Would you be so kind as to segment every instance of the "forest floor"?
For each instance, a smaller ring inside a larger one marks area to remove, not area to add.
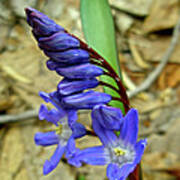
[[[54,72],[49,72],[45,65],[46,58],[38,48],[36,43],[32,36],[31,31],[25,20],[24,7],[31,6],[41,10],[70,32],[83,39],[79,10],[79,1],[69,0],[30,0],[28,3],[24,0],[9,0],[5,1],[0,1],[0,180],[59,180],[71,180],[80,179],[81,174],[85,176],[85,180],[97,180],[106,179],[105,167],[91,167],[86,165],[81,168],[77,168],[71,167],[64,162],[61,162],[54,172],[44,177],[42,174],[42,168],[44,161],[50,157],[54,150],[54,146],[45,148],[39,147],[34,144],[34,133],[48,129],[49,124],[38,120],[37,115],[38,108],[43,101],[38,95],[39,91],[51,92],[56,89],[56,85],[62,79]],[[168,62],[156,78],[145,91],[135,94],[130,98],[131,106],[138,109],[140,116],[140,123],[139,138],[148,138],[148,145],[142,160],[142,165],[144,180],[167,180],[180,179],[180,68],[180,43],[177,43],[173,50]],[[115,0],[110,0],[113,15],[115,22],[118,49],[118,53],[125,82],[129,95],[140,86],[160,64],[169,46],[173,35],[173,30],[177,23],[180,15],[179,10],[179,0],[133,0],[126,2]],[[79,140],[78,144],[82,146],[96,145],[100,142],[93,137],[87,140],[86,137]],[[87,125],[91,122],[89,112],[79,112],[79,121]]]

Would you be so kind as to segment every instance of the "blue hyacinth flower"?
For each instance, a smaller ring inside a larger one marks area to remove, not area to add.
[[[99,113],[101,106],[97,106],[93,109],[92,113],[93,125],[93,129],[100,139],[102,143],[102,146],[91,147],[83,150],[77,149],[75,148],[75,144],[71,146],[71,153],[68,152],[67,155],[69,155],[68,160],[69,163],[77,167],[81,167],[82,163],[86,163],[92,165],[107,165],[107,177],[111,180],[125,180],[128,176],[134,170],[136,166],[140,161],[144,151],[147,141],[145,140],[141,140],[137,142],[138,132],[138,115],[137,110],[131,108],[125,117],[122,124],[120,128],[120,135],[118,136],[115,135],[114,131],[103,127],[100,122],[101,115]],[[72,149],[73,146],[74,152]]]
[[[86,134],[86,130],[84,126],[76,121],[77,120],[77,116],[74,111],[67,111],[59,106],[58,106],[57,102],[55,98],[53,100],[48,94],[41,92],[40,94],[46,102],[51,102],[56,108],[49,110],[48,109],[43,103],[41,106],[39,112],[39,119],[41,120],[45,119],[49,122],[54,124],[55,125],[55,129],[51,131],[43,133],[41,132],[36,133],[34,138],[35,140],[36,145],[46,146],[57,145],[56,149],[50,160],[46,160],[43,169],[43,174],[45,175],[49,173],[56,168],[63,155],[67,152],[65,151],[70,151],[69,148],[71,148],[71,142],[74,142],[74,139],[79,138],[85,135]]]
[[[95,88],[99,83],[97,79],[95,78],[88,79],[76,80],[71,80],[66,78],[64,79],[59,83],[57,87],[59,94],[64,95],[69,95],[75,93],[80,92],[89,88]]]
[[[40,37],[38,40],[40,49],[44,49],[48,51],[62,51],[72,48],[79,48],[80,46],[80,41],[75,38],[74,38],[68,34],[64,32],[60,31],[60,32],[55,33],[51,36],[47,37]]]
[[[60,75],[70,79],[87,79],[102,75],[104,72],[100,67],[87,63],[86,64],[74,65],[74,66],[59,68],[56,69],[56,72]]]
[[[111,95],[104,93],[100,92],[96,92],[92,90],[89,91],[72,95],[64,97],[63,96],[61,102],[63,106],[68,108],[75,109],[92,109],[94,106],[102,104],[106,104],[111,101],[112,98]]]
[[[44,50],[44,53],[49,57],[55,61],[61,63],[65,63],[63,64],[70,65],[80,63],[85,63],[89,62],[89,55],[87,51],[79,49],[71,49],[67,50],[62,52],[62,51],[57,52],[59,51],[50,51]]]

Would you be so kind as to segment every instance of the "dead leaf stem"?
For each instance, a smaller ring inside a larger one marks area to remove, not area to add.
[[[0,124],[10,123],[15,122],[22,121],[24,120],[33,118],[38,117],[38,110],[34,109],[36,110],[29,110],[16,115],[15,114],[13,115],[1,115],[0,118]]]

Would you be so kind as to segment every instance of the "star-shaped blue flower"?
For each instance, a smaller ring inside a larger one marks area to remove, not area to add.
[[[94,108],[92,112],[93,128],[95,132],[98,136],[102,142],[102,146],[91,147],[83,150],[76,149],[74,143],[74,154],[72,153],[70,154],[68,162],[73,165],[79,167],[84,163],[92,165],[107,165],[107,177],[111,180],[125,180],[131,172],[135,169],[136,165],[140,162],[142,156],[147,142],[146,140],[141,140],[137,142],[138,132],[138,114],[136,109],[130,109],[129,111],[123,119],[123,122],[119,119],[120,124],[116,122],[115,125],[110,127],[106,126],[107,122],[107,118],[103,118],[107,114],[110,119],[109,108],[103,105],[99,105]],[[115,113],[115,108],[113,108],[112,115],[113,116],[117,114],[115,121],[117,121],[118,115],[119,113],[119,118],[122,118],[122,114],[118,112],[119,110],[117,109],[117,113]],[[119,127],[120,135],[118,136],[115,134],[113,129],[118,130]],[[102,111],[102,107],[105,109]],[[103,123],[103,119],[104,119],[104,126]]]
[[[57,145],[56,149],[50,160],[46,160],[43,169],[43,174],[45,175],[49,173],[56,168],[63,155],[66,151],[70,151],[67,149],[71,148],[71,142],[75,143],[74,139],[81,137],[86,134],[86,130],[84,126],[76,121],[77,120],[77,116],[76,111],[72,110],[66,110],[61,107],[56,98],[56,93],[52,93],[48,94],[41,91],[40,96],[47,102],[51,102],[56,108],[49,110],[48,110],[46,106],[42,104],[39,111],[39,116],[40,120],[46,119],[47,121],[52,123],[55,125],[55,129],[51,131],[45,133],[39,132],[35,134],[35,143],[38,145],[44,146]]]

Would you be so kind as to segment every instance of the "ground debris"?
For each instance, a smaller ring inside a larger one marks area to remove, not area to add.
[[[178,0],[153,0],[149,16],[148,16],[144,22],[143,28],[146,33],[168,29],[173,28],[173,27],[177,22],[179,15],[179,8],[180,8]]]

